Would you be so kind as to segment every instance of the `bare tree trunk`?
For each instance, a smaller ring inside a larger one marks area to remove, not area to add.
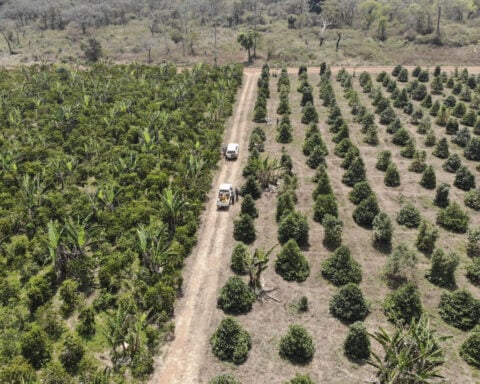
[[[441,7],[439,3],[438,4],[438,11],[437,18],[436,35],[437,39],[440,39],[440,27],[441,11]]]
[[[14,49],[12,49],[10,40],[9,40],[4,31],[1,31],[2,34],[8,46],[9,52],[10,55],[14,55],[18,53],[12,50]]]
[[[338,52],[340,42],[341,38],[342,37],[341,32],[337,32],[337,36],[338,36],[336,44],[336,51]]]

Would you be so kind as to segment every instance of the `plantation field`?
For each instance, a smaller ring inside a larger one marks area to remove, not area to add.
[[[180,72],[173,64],[150,67],[134,64],[122,66],[94,66],[81,72],[66,66],[32,66],[2,71],[0,94],[1,198],[0,239],[0,383],[92,382],[103,383],[141,382],[153,372],[153,358],[161,341],[172,334],[174,327],[171,320],[175,298],[182,292],[182,264],[195,244],[199,220],[220,154],[225,119],[230,115],[236,92],[242,81],[242,67],[234,65],[214,68],[207,65],[198,65]]]
[[[178,372],[172,376],[156,376],[151,382],[182,382],[182,377],[194,377],[195,382],[207,383],[219,374],[231,373],[240,383],[267,382],[282,383],[293,378],[296,373],[308,374],[315,383],[374,382],[377,370],[363,361],[346,358],[343,345],[354,317],[339,319],[346,314],[332,308],[332,299],[344,283],[334,282],[326,271],[325,262],[340,244],[347,247],[361,270],[360,288],[368,308],[368,314],[358,315],[372,335],[381,328],[394,333],[394,313],[406,322],[425,312],[437,336],[450,336],[440,342],[445,354],[445,363],[438,368],[447,382],[476,383],[480,377],[480,372],[458,355],[462,344],[476,332],[480,294],[477,278],[470,272],[478,261],[478,238],[474,236],[480,224],[478,200],[478,108],[478,76],[475,68],[465,69],[443,68],[436,74],[430,69],[426,80],[425,70],[413,67],[395,69],[401,76],[391,67],[369,71],[335,68],[329,78],[319,75],[319,68],[308,68],[307,75],[298,76],[297,69],[287,71],[290,84],[288,92],[277,87],[281,72],[270,70],[269,92],[264,113],[251,108],[247,124],[238,125],[250,132],[250,138],[239,141],[243,150],[250,146],[248,157],[244,152],[237,163],[221,164],[221,175],[230,174],[236,185],[243,185],[241,203],[248,191],[254,191],[238,173],[239,162],[245,176],[252,174],[258,183],[264,180],[266,162],[275,163],[272,180],[279,178],[276,186],[267,188],[255,202],[259,217],[253,219],[255,234],[253,239],[238,229],[244,207],[240,203],[230,208],[227,237],[222,245],[223,260],[213,267],[210,284],[217,285],[218,296],[229,278],[235,275],[231,268],[232,256],[241,239],[251,252],[257,249],[267,251],[275,244],[260,280],[262,289],[251,310],[241,310],[234,318],[251,336],[251,348],[239,365],[220,360],[209,344],[210,338],[226,315],[225,302],[212,301],[197,308],[201,316],[189,328],[177,331],[184,334],[208,322],[206,335],[191,342],[201,344],[202,356],[193,359],[198,371],[196,377],[182,356],[192,356],[186,345],[176,357]],[[350,196],[355,184],[363,180],[369,185],[379,212],[385,213],[390,220],[393,235],[390,242],[382,236],[380,224],[361,222],[368,214],[357,214],[365,196],[353,203]],[[301,325],[311,337],[315,348],[313,356],[299,363],[279,354],[281,341],[292,324]],[[305,217],[308,225],[308,240],[298,236],[294,226],[281,230],[283,219],[277,220],[279,199],[287,193],[294,193],[294,206],[285,210],[298,212]],[[307,111],[300,104],[305,101],[304,85],[311,85],[314,108],[318,114],[318,131],[326,151],[306,156],[305,141],[316,131],[313,124],[303,123]],[[452,227],[450,210],[444,215],[439,214],[444,208],[434,204],[441,183],[449,183],[449,204],[457,203],[469,223]],[[326,244],[325,231],[320,219],[327,212],[339,218],[342,226],[340,243]],[[285,93],[290,105],[290,137],[282,127],[285,115],[277,112]],[[324,183],[326,171],[336,210],[330,200],[314,199],[311,194],[319,195],[319,184]],[[385,300],[406,287],[414,291],[414,301]],[[445,169],[445,161],[456,154],[465,168],[461,173]],[[377,168],[379,154],[389,150],[391,169],[386,172]],[[297,253],[286,247],[289,238],[295,238],[308,265],[307,272]],[[465,292],[469,299],[454,309],[446,304],[454,295]],[[188,260],[186,282],[196,277],[194,261],[200,250],[194,251],[192,260]],[[431,93],[436,75],[443,78],[443,90]],[[433,106],[438,100],[441,113],[433,116],[428,103],[428,94]],[[441,108],[452,99],[466,107],[462,115],[454,105]],[[443,139],[447,142],[449,153],[444,159],[438,144]],[[380,356],[385,352],[371,337],[371,350]],[[413,205],[414,219],[409,214],[399,212],[407,205]],[[185,306],[192,298],[187,295],[179,300],[179,308]],[[246,69],[246,78],[260,75],[256,69]],[[291,266],[278,257],[290,251]],[[469,320],[463,324],[457,311],[462,311]],[[223,217],[225,212],[205,212],[211,216]],[[249,275],[239,275],[244,282],[250,281]],[[258,131],[265,133],[265,140],[258,139]],[[263,115],[268,117],[268,123],[251,121],[261,121]],[[176,348],[173,343],[164,359]],[[263,167],[255,161],[255,155],[260,157]],[[419,237],[425,231],[436,235]],[[462,177],[468,169],[473,177]],[[408,90],[401,106],[403,89]],[[230,121],[229,131],[238,127]],[[436,177],[432,186],[431,169]],[[404,127],[401,134],[392,133]],[[464,118],[470,112],[472,119]]]

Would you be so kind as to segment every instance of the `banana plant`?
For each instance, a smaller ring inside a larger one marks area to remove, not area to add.
[[[164,267],[170,262],[172,257],[179,254],[179,244],[175,241],[170,241],[168,237],[168,231],[165,226],[161,225],[157,228],[147,228],[142,225],[136,229],[138,241],[138,247],[143,265],[153,274],[158,274],[162,273]]]
[[[262,249],[257,248],[251,256],[247,261],[247,269],[249,276],[249,285],[253,290],[258,297],[263,293],[263,288],[261,280],[261,274],[267,269],[269,260],[269,256],[274,249],[277,245],[277,244],[272,247],[266,252]]]
[[[160,196],[162,206],[165,213],[165,219],[168,224],[169,231],[172,236],[182,216],[184,209],[188,206],[188,202],[177,191],[173,192],[171,188],[169,187],[163,190]]]

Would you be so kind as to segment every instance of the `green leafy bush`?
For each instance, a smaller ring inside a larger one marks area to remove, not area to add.
[[[480,258],[480,228],[476,227],[478,228],[473,228],[468,231],[467,240],[466,251],[468,256],[472,258]]]
[[[310,271],[308,263],[294,239],[289,239],[283,246],[277,257],[275,264],[275,271],[288,281],[292,281],[303,282],[308,276]]]
[[[353,213],[353,218],[356,223],[363,226],[370,227],[372,226],[373,220],[380,211],[376,197],[374,195],[370,195],[370,196],[360,202],[356,208]]]
[[[479,212],[480,208],[480,188],[477,187],[476,189],[472,189],[465,193],[464,199],[465,205]]]
[[[462,330],[470,330],[476,325],[477,325],[480,319],[480,301],[476,299],[470,292],[465,289],[461,289],[453,292],[444,292],[441,296],[439,306],[439,314],[446,323]]]
[[[304,374],[298,374],[298,372],[295,376],[295,377],[288,381],[284,382],[284,384],[315,384],[315,383],[310,377],[308,374],[302,375]]]
[[[465,191],[469,191],[471,189],[475,188],[476,184],[475,181],[475,177],[470,171],[467,166],[461,166],[456,172],[455,176],[454,185],[455,186],[460,189]]]
[[[480,368],[480,325],[476,325],[478,326],[473,330],[469,336],[462,344],[460,348],[460,356],[469,364],[478,368]]]
[[[255,205],[255,202],[252,196],[248,194],[247,194],[243,196],[243,200],[241,204],[241,208],[240,213],[249,215],[254,219],[258,217],[258,210]]]
[[[79,311],[77,330],[78,334],[83,337],[87,338],[92,336],[96,333],[95,322],[95,317],[96,317],[94,309],[91,307],[84,307]]]
[[[310,168],[315,169],[321,165],[325,165],[326,164],[325,159],[326,153],[324,149],[320,145],[316,145],[311,152],[308,158],[306,163]]]
[[[415,243],[418,250],[427,254],[431,254],[435,247],[435,243],[438,238],[438,229],[434,226],[425,220],[422,221],[419,227],[419,231],[417,235],[416,241]]]
[[[291,191],[287,191],[282,193],[278,196],[277,202],[276,215],[276,222],[280,221],[284,214],[294,211],[295,205],[295,199],[294,195]]]
[[[386,315],[389,320],[395,323],[400,321],[409,324],[414,320],[418,320],[421,316],[423,312],[423,308],[419,291],[415,284],[411,283],[407,283],[386,296],[383,306]]]
[[[257,199],[261,197],[262,193],[262,189],[260,184],[254,175],[249,175],[251,176],[248,176],[245,183],[240,189],[240,195],[243,196],[250,195],[253,199]]]
[[[450,185],[446,183],[441,183],[437,188],[435,197],[434,201],[434,205],[435,205],[442,208],[447,207],[449,204],[449,195]]]
[[[472,261],[467,267],[467,271],[466,276],[472,284],[477,285],[475,286],[480,286],[480,258],[476,258],[472,260]]]
[[[340,288],[340,289],[332,298],[329,305],[329,310],[332,315],[342,321],[348,323],[352,323],[356,321],[363,321],[369,312],[369,309],[362,292],[359,286],[354,283],[350,283]]]
[[[218,376],[209,381],[209,384],[241,384],[241,382],[236,380],[234,376],[230,374],[222,374]]]
[[[244,242],[246,244],[250,244],[254,242],[256,238],[256,233],[255,228],[254,221],[250,215],[245,214],[241,214],[239,218],[234,221],[233,236],[235,240]]]
[[[442,168],[446,171],[451,173],[455,173],[462,165],[459,155],[455,153],[455,154],[450,155],[449,157],[442,166]]]
[[[348,169],[347,169],[342,178],[342,182],[348,186],[353,186],[355,183],[366,180],[366,174],[365,165],[361,157],[357,157],[352,163]]]
[[[455,271],[459,263],[459,258],[457,254],[453,252],[446,253],[441,249],[436,249],[433,253],[431,259],[432,264],[430,269],[427,273],[426,276],[432,283],[441,287],[455,287]]]
[[[346,246],[342,245],[335,250],[330,257],[325,260],[322,264],[322,276],[336,286],[341,286],[350,283],[360,283],[362,279],[362,274],[360,264],[356,261],[355,261],[351,255],[350,249]]]
[[[401,284],[408,280],[413,273],[417,260],[416,253],[409,247],[405,244],[401,243],[395,247],[392,253],[387,259],[384,270],[384,275],[389,285],[396,286]]]
[[[287,334],[282,337],[280,341],[279,352],[281,357],[290,361],[293,363],[305,364],[311,361],[315,351],[315,347],[312,338],[304,327],[300,325],[293,324],[289,326]]]
[[[394,163],[390,163],[387,168],[384,178],[384,182],[386,186],[391,187],[396,187],[400,185],[400,174],[395,164]]]
[[[373,242],[376,247],[384,247],[388,249],[391,245],[393,234],[393,227],[392,222],[389,216],[384,212],[380,212],[374,219],[372,224],[373,236]]]
[[[59,361],[60,361],[65,370],[71,374],[75,374],[78,370],[80,361],[81,361],[85,353],[85,350],[81,342],[78,338],[71,334],[70,334],[65,337],[62,351],[59,357]]]
[[[420,181],[420,185],[425,188],[428,189],[435,189],[436,185],[436,177],[435,172],[432,166],[430,165],[426,167],[426,168],[422,175],[422,177]]]
[[[380,152],[377,156],[377,162],[375,166],[378,170],[385,171],[386,171],[391,161],[391,157],[392,157],[391,151],[387,150],[385,150]]]
[[[231,276],[222,288],[217,300],[218,307],[228,314],[243,314],[249,312],[252,308],[253,303],[256,299],[256,295],[248,285],[238,276]]]
[[[417,228],[421,221],[421,216],[419,211],[412,203],[407,203],[402,207],[397,215],[396,220],[400,225],[404,225],[409,228]]]
[[[324,230],[324,235],[323,244],[328,247],[335,248],[341,245],[342,241],[343,223],[341,220],[334,216],[327,213],[323,218],[322,223]]]
[[[244,330],[237,320],[232,317],[228,316],[222,320],[212,336],[211,337],[210,342],[214,355],[221,360],[229,361],[235,364],[241,364],[247,359],[248,353],[251,347],[251,338],[247,331]]]
[[[313,217],[316,222],[322,222],[326,214],[331,215],[337,217],[338,215],[338,209],[335,196],[332,194],[325,195],[321,194],[315,198],[314,211],[314,217]]]
[[[367,360],[370,356],[370,341],[368,333],[366,328],[363,322],[358,321],[350,325],[348,334],[344,342],[344,352],[346,356],[350,359],[355,360]]]
[[[20,342],[21,354],[36,370],[42,367],[51,359],[51,352],[52,346],[45,332],[35,324],[29,330],[22,335]]]
[[[248,247],[242,242],[238,242],[233,249],[231,257],[231,265],[230,263],[231,268],[235,273],[242,274],[246,274],[248,265],[249,264],[250,254]]]
[[[410,132],[403,127],[402,127],[393,135],[392,140],[393,143],[400,146],[405,146],[411,138]]]
[[[446,207],[440,210],[437,215],[437,223],[446,229],[453,232],[462,233],[466,233],[470,219],[467,212],[463,211],[457,203],[453,202]]]
[[[300,247],[307,246],[309,239],[309,226],[306,217],[301,213],[296,211],[292,211],[281,218],[278,228],[278,239],[281,245],[292,239],[294,239]]]
[[[448,143],[446,138],[441,138],[438,142],[435,148],[432,152],[433,155],[441,159],[447,159],[449,156],[449,152]]]
[[[476,161],[480,161],[480,138],[476,137],[472,137],[469,141],[465,148],[464,153],[465,157],[470,160]]]
[[[355,183],[352,190],[349,194],[349,198],[352,203],[356,205],[360,204],[361,202],[372,195],[373,195],[373,192],[368,182],[369,181],[360,181],[362,182]]]

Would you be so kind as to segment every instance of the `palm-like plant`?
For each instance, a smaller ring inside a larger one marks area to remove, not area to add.
[[[386,355],[382,358],[372,352],[372,356],[368,363],[377,369],[377,378],[379,383],[392,384],[417,383],[428,383],[431,379],[442,378],[439,372],[439,368],[445,361],[443,352],[440,343],[449,337],[437,337],[434,332],[430,327],[429,319],[423,315],[418,321],[414,321],[408,325],[398,324],[396,329],[393,334],[389,334],[382,328],[370,336],[380,344]]]
[[[248,272],[249,276],[249,285],[254,291],[258,297],[263,291],[261,279],[261,274],[267,269],[269,260],[269,256],[273,250],[277,246],[275,245],[266,252],[262,249],[255,249],[253,255],[248,259],[246,268]]]
[[[179,246],[177,242],[169,240],[168,231],[166,227],[162,225],[157,228],[147,228],[143,225],[136,229],[138,240],[138,247],[143,265],[153,274],[157,274],[162,272],[164,267],[170,262],[172,257],[179,254]]]
[[[165,220],[167,221],[170,233],[173,234],[177,226],[181,219],[184,210],[188,204],[186,199],[177,191],[173,192],[171,188],[165,188],[160,196],[162,206],[165,212]]]

